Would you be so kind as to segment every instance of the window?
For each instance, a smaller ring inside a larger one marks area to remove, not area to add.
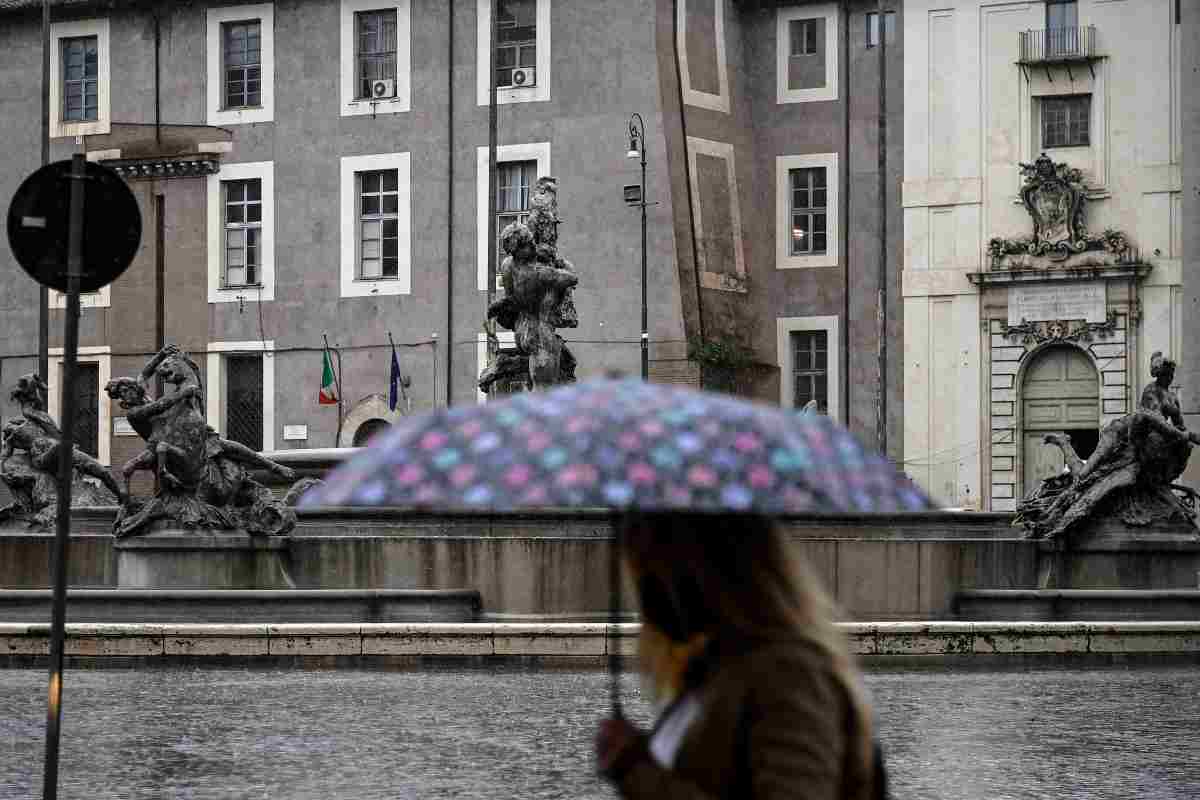
[[[262,185],[259,179],[222,181],[224,212],[225,256],[222,288],[252,287],[260,285],[260,267],[262,212]]]
[[[104,135],[110,132],[109,109],[109,22],[106,18],[52,24],[49,92],[51,137]]]
[[[827,253],[827,208],[828,196],[826,171],[824,167],[791,169],[789,175],[791,184],[790,235],[791,239],[790,254],[794,256]]]
[[[275,274],[274,269],[274,207],[272,162],[223,163],[218,173],[206,177],[208,303],[274,301]]]
[[[98,120],[98,36],[62,38],[62,54],[63,88],[61,113],[64,121]]]
[[[224,94],[223,109],[259,107],[261,103],[261,24],[258,20],[222,24],[224,83]]]
[[[536,86],[536,0],[497,0],[496,23],[497,38],[496,49],[496,87]],[[519,69],[525,73],[524,81],[514,81],[514,72]]]
[[[209,7],[207,12],[206,56],[207,62],[207,122],[211,125],[241,124],[273,121],[273,3],[251,5]]]
[[[792,268],[836,266],[839,262],[838,216],[839,212],[838,164],[837,153],[782,156],[776,157],[776,267],[782,269]]]
[[[776,319],[778,360],[780,371],[780,404],[786,408],[802,409],[812,401],[816,401],[819,411],[835,419],[840,419],[840,400],[839,319],[836,315],[810,317],[785,317]]]
[[[777,103],[828,101],[837,100],[838,43],[839,8],[835,3],[780,7],[776,10]]]
[[[497,238],[507,224],[517,221],[523,221],[527,218],[531,194],[538,177],[551,175],[549,142],[498,146],[496,155],[497,165],[496,188]],[[477,249],[478,289],[485,292],[488,288],[488,257],[492,247],[497,249],[499,265],[503,255],[498,242],[488,242],[489,189],[489,152],[487,147],[477,147]]]
[[[1042,147],[1047,148],[1086,146],[1090,144],[1091,95],[1073,95],[1057,97],[1043,97],[1041,101]]]
[[[536,102],[550,100],[550,35],[551,31],[550,16],[552,0],[477,0],[477,101],[479,106],[488,106],[494,81],[497,103]],[[493,7],[496,15],[496,42],[491,41],[491,24]],[[494,54],[497,67],[493,73],[491,61]]]
[[[506,255],[500,247],[500,238],[506,226],[518,222],[525,222],[529,215],[531,193],[537,179],[537,160],[526,160],[500,163],[497,164],[497,198],[496,202],[497,216],[496,230],[497,238],[497,267]]]
[[[410,153],[390,153],[341,158],[340,236],[341,258],[340,288],[342,297],[356,297],[409,294],[411,290],[410,205]]]
[[[255,451],[263,451],[263,356],[258,354],[246,355],[228,355],[225,361],[225,378],[226,396],[225,401],[226,423],[225,438],[242,444]]]
[[[819,411],[824,412],[828,411],[828,333],[822,329],[812,331],[798,331],[790,333],[793,401],[793,408],[802,409],[811,401],[817,401]]]
[[[817,53],[817,19],[796,19],[789,22],[790,57],[813,55]]]
[[[1074,28],[1078,26],[1078,5],[1076,0],[1046,0],[1046,27],[1048,31],[1057,29]]]
[[[340,54],[341,116],[351,116],[402,113],[410,110],[411,0],[340,0]],[[377,94],[373,87],[380,81],[386,82]]]
[[[364,11],[355,14],[356,40],[357,44],[356,59],[357,90],[356,95],[358,99],[375,98],[371,85],[378,80],[391,81],[395,87],[396,71],[397,17],[395,9]]]
[[[399,252],[398,212],[399,208],[399,187],[398,170],[392,169],[359,173],[359,278],[365,280],[395,280],[398,276]]]
[[[249,341],[208,341],[205,371],[205,404],[208,422],[224,437],[258,451],[272,451],[275,447],[275,367],[280,355],[275,354],[275,341],[258,339]]]
[[[79,449],[95,458],[99,457],[99,430],[98,426],[100,394],[99,373],[99,364],[93,363],[78,363],[75,388],[76,392],[76,412],[74,434],[74,441]]]
[[[879,35],[878,12],[868,12],[866,16],[866,44],[868,48],[877,46],[879,42]],[[886,42],[891,45],[895,40],[895,11],[886,11],[885,16],[885,28]]]
[[[111,347],[106,346],[83,346],[79,347],[76,383],[76,410],[74,440],[79,449],[97,459],[101,464],[109,465],[111,457],[111,405],[101,391],[111,377]],[[50,367],[48,377],[47,412],[52,418],[61,423],[61,395],[65,369],[63,348],[51,347],[48,352]]]

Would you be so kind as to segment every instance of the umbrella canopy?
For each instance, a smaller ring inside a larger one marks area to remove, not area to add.
[[[474,406],[456,406],[408,418],[331,474],[325,484],[304,495],[301,506],[386,506],[450,512],[503,512],[565,507],[609,508],[614,510],[736,512],[767,514],[922,511],[932,507],[927,497],[883,457],[868,450],[830,418],[747,402],[733,397],[629,379],[597,379]]]

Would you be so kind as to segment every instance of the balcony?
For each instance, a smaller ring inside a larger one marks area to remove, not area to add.
[[[1020,56],[1018,62],[1028,81],[1028,69],[1032,67],[1045,68],[1048,81],[1052,81],[1050,67],[1059,66],[1066,67],[1069,73],[1074,65],[1086,64],[1094,79],[1094,63],[1105,57],[1098,52],[1095,26],[1066,27],[1024,31],[1020,33]]]

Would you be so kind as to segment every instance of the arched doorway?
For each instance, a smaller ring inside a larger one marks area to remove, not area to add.
[[[1044,436],[1051,433],[1068,433],[1078,455],[1086,461],[1097,445],[1100,423],[1100,397],[1098,373],[1088,356],[1076,347],[1063,345],[1048,348],[1037,354],[1025,371],[1021,387],[1022,429],[1022,496],[1026,496],[1045,478],[1061,472],[1065,463],[1059,448],[1043,443]]]
[[[357,447],[364,447],[376,436],[390,428],[392,426],[385,420],[377,418],[372,418],[361,424],[355,431],[352,442],[352,446]]]

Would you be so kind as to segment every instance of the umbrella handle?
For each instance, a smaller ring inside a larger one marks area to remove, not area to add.
[[[607,638],[607,664],[610,681],[610,694],[611,718],[623,720],[624,716],[620,694],[620,678],[621,670],[620,657],[616,645],[617,626],[621,605],[622,586],[620,558],[621,542],[621,532],[624,522],[620,516],[613,515],[610,524],[612,535],[610,542],[609,575],[610,589],[609,626],[609,634]]]

